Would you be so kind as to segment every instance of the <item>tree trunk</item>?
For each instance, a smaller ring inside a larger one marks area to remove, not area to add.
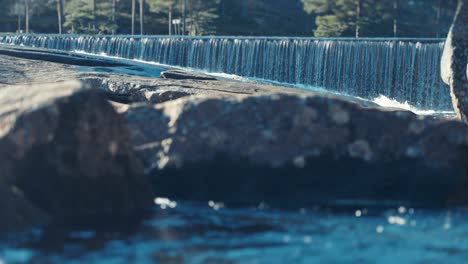
[[[63,14],[63,4],[62,0],[57,0],[57,10],[58,24],[58,28],[59,34],[62,34],[62,30],[63,20],[62,22]]]
[[[132,16],[131,20],[132,22],[131,35],[134,35],[135,31],[135,12],[136,4],[136,0],[132,0],[132,13],[131,18]]]
[[[168,20],[168,25],[169,35],[172,35],[172,7],[170,7],[168,15],[169,16],[168,18],[169,22]]]
[[[95,20],[97,20],[96,16],[97,6],[96,0],[93,0],[93,27],[92,25],[94,31],[96,29],[96,25],[97,21]]]
[[[468,0],[459,0],[457,11],[445,45],[442,61],[442,77],[444,81],[450,85],[453,106],[458,118],[465,122],[468,122],[468,75],[467,71],[468,55]]]
[[[362,0],[357,0],[356,7],[356,20],[355,33],[355,37],[358,38],[360,37],[360,30],[361,30],[360,26],[361,20],[362,4]]]
[[[437,8],[436,13],[436,32],[435,37],[438,38],[440,37],[441,28],[441,18],[442,4],[442,0],[438,0]]]
[[[25,0],[25,12],[26,24],[25,26],[26,34],[29,34],[29,23],[30,7],[30,0]]]
[[[116,31],[115,27],[116,25],[116,0],[112,0],[112,20],[113,26],[112,31],[112,35],[115,35]]]
[[[139,0],[139,5],[140,3],[139,7],[140,19],[140,35],[144,35],[144,0]]]
[[[400,5],[399,0],[394,0],[393,5],[393,13],[394,11],[393,18],[393,35],[395,38],[399,36],[399,29],[400,17],[399,19],[400,13]]]
[[[187,0],[183,0],[183,22],[182,20],[183,26],[183,35],[186,35],[186,10]]]
[[[18,26],[17,33],[20,33],[21,31],[21,16],[22,15],[18,14]]]

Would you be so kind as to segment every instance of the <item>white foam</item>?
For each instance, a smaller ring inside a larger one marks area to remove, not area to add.
[[[381,95],[371,101],[383,107],[388,108],[396,108],[413,112],[414,113],[420,115],[429,115],[440,114],[444,114],[449,115],[454,113],[450,111],[448,111],[423,110],[419,109],[411,105],[407,102],[400,102],[396,100],[392,99],[389,98],[383,95]]]
[[[209,72],[202,72],[208,75],[210,75],[216,77],[227,79],[240,81],[244,81],[247,79],[238,75],[232,74],[228,74],[219,72],[215,73]]]

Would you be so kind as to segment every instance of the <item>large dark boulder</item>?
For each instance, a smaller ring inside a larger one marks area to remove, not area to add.
[[[468,0],[459,0],[459,3],[455,18],[451,28],[446,42],[442,59],[441,70],[443,81],[450,85],[453,107],[458,117],[463,121],[468,122],[468,70],[467,66],[468,62]]]
[[[0,207],[0,215],[9,215],[4,210],[11,208],[28,211],[24,214],[24,222],[35,222],[34,217],[27,205],[53,217],[63,217],[72,219],[76,216],[108,214],[113,215],[126,215],[147,208],[151,203],[151,196],[147,178],[144,176],[141,164],[134,156],[132,147],[129,143],[129,132],[124,120],[104,98],[102,94],[73,82],[39,86],[9,87],[0,89],[0,183],[1,197],[7,196],[12,202],[9,207]],[[0,225],[10,222],[8,218],[0,220]]]
[[[156,194],[177,199],[204,200],[208,199],[235,202],[262,202],[300,204],[327,202],[347,199],[385,201],[392,200],[431,206],[443,206],[447,204],[468,204],[467,180],[468,158],[468,126],[458,121],[418,116],[410,112],[367,107],[342,99],[317,95],[304,97],[291,95],[270,95],[257,97],[197,97],[189,99],[181,99],[154,106],[148,105],[132,106],[125,114],[131,130],[133,144],[152,175]]]

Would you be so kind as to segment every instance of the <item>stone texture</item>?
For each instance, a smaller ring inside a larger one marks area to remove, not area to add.
[[[446,42],[442,59],[442,77],[445,82],[450,85],[451,89],[452,103],[457,116],[463,121],[468,122],[468,50],[468,1],[464,0],[459,0],[457,12]]]
[[[128,129],[123,119],[103,97],[101,93],[86,88],[76,82],[37,86],[13,86],[0,89],[0,185],[9,199],[16,203],[19,209],[29,211],[27,204],[54,217],[63,217],[104,214],[123,215],[147,208],[151,203],[151,196],[147,177],[145,177],[140,163],[135,157],[129,141]],[[6,215],[1,211],[16,206],[13,204],[9,207],[0,207],[0,215]],[[22,195],[11,196],[12,188]],[[33,218],[34,214],[27,213],[25,218]]]
[[[418,116],[410,112],[365,107],[339,98],[320,95],[299,96],[285,94],[264,96],[196,97],[184,98],[157,105],[139,105],[128,108],[124,113],[130,127],[133,143],[147,170],[152,176],[157,195],[180,199],[200,200],[217,199],[226,202],[261,202],[302,204],[333,201],[345,199],[374,200],[398,200],[420,205],[439,206],[449,204],[468,204],[468,197],[465,190],[467,180],[468,148],[466,142],[468,126],[457,121]]]

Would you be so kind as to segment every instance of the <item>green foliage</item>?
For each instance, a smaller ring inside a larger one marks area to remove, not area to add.
[[[305,11],[312,14],[317,14],[316,23],[316,29],[314,33],[315,37],[329,37],[350,36],[354,36],[358,28],[362,32],[367,32],[371,37],[374,29],[386,19],[391,18],[387,15],[392,13],[392,1],[370,0],[338,0],[334,1],[322,0],[301,0]],[[360,13],[358,13],[358,7],[360,7]]]
[[[186,0],[187,5],[186,22],[187,33],[194,35],[220,34],[225,35],[302,35],[313,34],[320,37],[353,37],[358,28],[361,37],[393,37],[394,17],[398,22],[398,37],[443,37],[447,32],[452,20],[457,0],[399,0],[400,6],[397,16],[393,6],[394,0],[361,0],[361,15],[357,14],[357,0]],[[131,0],[117,0],[115,22],[112,18],[112,0],[97,0],[97,12],[94,18],[92,7],[93,0],[66,0],[64,23],[65,28],[64,32],[72,33],[104,33],[129,34],[131,30]],[[173,19],[182,19],[182,0],[144,0],[144,24],[145,34],[167,34],[169,13],[171,13]],[[29,22],[31,32],[58,33],[57,0],[30,0]],[[1,11],[0,22],[0,31],[14,32],[19,28],[24,31],[26,16],[24,4],[26,0],[0,0]],[[136,27],[138,33],[139,15],[139,8],[137,0]]]
[[[304,9],[307,13],[312,14],[310,13],[320,14],[329,12],[329,11],[334,9],[335,5],[335,2],[331,1],[323,0],[301,0],[302,4],[303,2]]]
[[[112,21],[112,2],[110,1],[106,1],[98,3],[97,8],[96,19],[98,27],[98,29],[100,33],[109,34],[118,29],[118,25]]]
[[[189,0],[188,3],[188,10],[190,10],[189,16],[187,22],[188,29],[191,35],[207,35],[216,33],[216,22],[219,16],[218,11],[219,0]]]
[[[89,0],[67,0],[65,7],[65,21],[64,25],[69,33],[86,34],[107,33],[111,33],[112,31],[117,29],[117,25],[112,22],[112,1],[105,1],[102,0],[97,2],[97,8],[96,17],[93,16],[93,2]],[[94,28],[93,26],[95,20],[98,27]]]
[[[348,29],[349,25],[346,24],[337,17],[338,16],[332,15],[325,15],[323,16],[319,16],[316,18],[316,22],[317,28],[314,33],[315,38],[316,37],[338,37],[342,36],[344,32]]]
[[[180,10],[181,2],[183,1],[177,0],[146,0],[146,1],[149,6],[151,11],[156,13],[159,12],[166,13],[166,14],[171,11],[174,12]]]
[[[186,26],[187,30],[190,35],[204,35],[216,33],[217,18],[219,17],[218,12],[220,0],[186,0],[186,8],[187,12],[186,17]],[[164,14],[167,18],[171,14],[172,19],[181,19],[183,15],[183,0],[146,0],[151,11],[154,12]],[[166,23],[170,23],[170,21],[166,21]]]
[[[426,36],[437,37],[446,32],[450,23],[456,0],[411,0],[411,1],[399,0],[301,0],[304,11],[310,14],[317,15],[316,22],[316,29],[313,34],[318,37],[354,36],[357,29],[359,28],[360,36],[371,37],[377,36],[382,37],[389,36],[393,36],[394,21],[396,22],[397,30],[397,36],[420,37]],[[362,11],[359,16],[357,12],[359,3]],[[394,3],[398,3],[398,9],[394,8]]]
[[[92,11],[92,6],[90,1],[84,0],[70,0],[66,2],[65,11],[65,21],[64,25],[67,29],[69,33],[91,33],[92,29],[91,28],[91,24],[93,20]]]

